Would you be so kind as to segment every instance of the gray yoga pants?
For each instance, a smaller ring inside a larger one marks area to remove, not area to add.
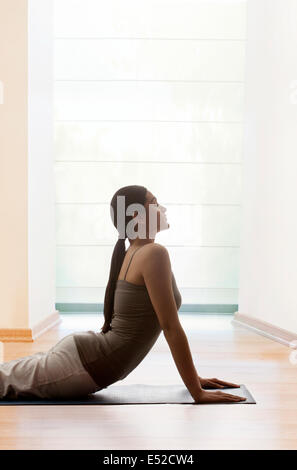
[[[38,352],[32,355],[5,362],[0,364],[0,398],[16,399],[19,397],[37,397],[49,399],[54,398],[68,398],[84,396],[94,393],[100,389],[83,366],[78,353],[73,334],[69,334],[63,338],[47,352]]]

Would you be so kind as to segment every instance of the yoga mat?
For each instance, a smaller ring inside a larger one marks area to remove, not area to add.
[[[203,405],[194,403],[193,399],[186,387],[182,384],[164,385],[155,385],[133,384],[131,385],[112,385],[107,388],[86,396],[73,399],[51,399],[29,398],[20,398],[16,400],[12,400],[0,399],[0,405],[100,405],[155,404],[184,404]],[[228,388],[220,389],[224,392],[246,397],[246,401],[230,403],[212,403],[215,404],[256,404],[256,402],[251,394],[244,385],[240,385],[240,388]],[[207,390],[212,392],[213,390]]]

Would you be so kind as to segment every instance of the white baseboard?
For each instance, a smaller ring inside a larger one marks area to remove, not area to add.
[[[288,346],[290,346],[292,341],[297,341],[297,334],[291,332],[278,327],[267,322],[262,321],[245,314],[242,314],[238,312],[235,312],[233,322],[237,324],[241,325],[252,330],[256,333]]]
[[[61,321],[60,315],[58,310],[55,310],[55,312],[47,317],[31,329],[32,328],[8,328],[0,329],[0,342],[33,342],[35,339]]]

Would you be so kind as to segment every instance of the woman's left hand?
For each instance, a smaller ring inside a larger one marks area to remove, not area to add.
[[[228,382],[223,381],[216,378],[203,378],[199,377],[202,389],[203,388],[219,389],[226,388],[240,388],[240,385]]]

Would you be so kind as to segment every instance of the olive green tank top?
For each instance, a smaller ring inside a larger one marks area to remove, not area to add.
[[[125,280],[127,272],[133,257],[140,247],[133,252],[123,280],[117,280],[114,298],[114,305],[111,328],[107,333],[90,331],[84,331],[73,333],[78,352],[83,365],[100,389],[105,388],[116,381],[124,379],[145,357],[154,345],[162,330],[145,285],[136,285]],[[172,285],[177,308],[178,311],[182,302],[181,295],[177,287],[173,271],[172,273]]]

